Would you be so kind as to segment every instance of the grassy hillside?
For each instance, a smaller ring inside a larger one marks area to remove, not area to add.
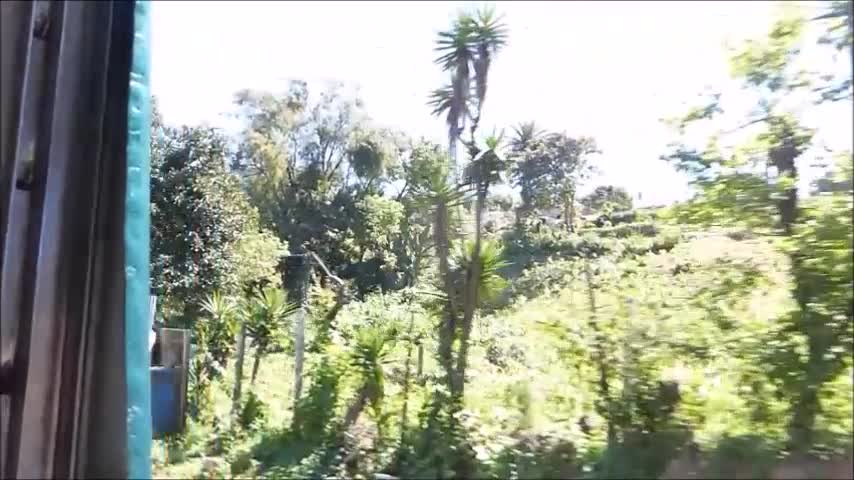
[[[690,445],[708,458],[707,470],[716,471],[749,455],[759,472],[768,472],[786,437],[787,407],[777,386],[768,382],[766,372],[780,318],[793,308],[787,260],[768,240],[725,231],[691,232],[635,224],[607,229],[592,229],[581,237],[552,231],[516,238],[505,232],[508,289],[475,323],[462,422],[481,477],[555,478],[658,477]],[[356,332],[371,324],[396,327],[413,335],[400,335],[383,365],[385,380],[382,404],[360,416],[344,445],[331,446],[321,434],[314,443],[292,433],[292,355],[286,351],[268,356],[253,386],[246,371],[243,387],[259,399],[262,412],[252,425],[239,426],[228,419],[232,369],[214,387],[216,406],[213,420],[192,422],[182,439],[156,443],[155,476],[181,479],[207,471],[209,475],[281,478],[321,474],[371,477],[376,472],[430,476],[415,462],[404,468],[393,457],[400,445],[407,360],[410,378],[405,429],[415,432],[439,369],[434,358],[434,314],[398,294],[374,295],[346,307],[337,318],[333,343],[324,354],[309,354],[306,413],[332,407],[323,416],[330,424],[344,416],[359,383],[348,363]],[[816,426],[822,437],[814,449],[824,455],[844,454],[851,445],[852,373],[850,360],[844,373],[821,392],[828,400]],[[310,386],[337,361],[334,399]],[[418,347],[406,338],[422,339],[424,368],[418,377]]]

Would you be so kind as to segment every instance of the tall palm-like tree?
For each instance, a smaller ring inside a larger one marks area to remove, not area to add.
[[[451,251],[449,236],[452,208],[462,205],[464,198],[464,193],[450,182],[446,175],[440,171],[436,171],[424,180],[424,186],[416,189],[416,197],[423,208],[434,208],[434,222],[432,227],[433,239],[438,259],[438,265],[442,286],[446,292],[454,292],[454,280],[451,274],[449,259]],[[440,339],[438,349],[440,363],[448,375],[448,381],[453,368],[452,347],[456,329],[456,317],[458,310],[458,303],[455,295],[448,295],[445,304],[445,314],[439,332]]]
[[[497,15],[494,8],[489,7],[479,11],[473,24],[473,37],[476,53],[473,61],[475,92],[475,110],[472,120],[471,132],[473,141],[475,131],[479,124],[487,91],[489,70],[493,56],[506,44],[507,36],[506,26],[501,22],[502,18]]]
[[[534,121],[522,122],[513,127],[513,134],[508,143],[510,151],[510,159],[514,166],[513,175],[514,179],[521,188],[521,196],[524,203],[515,209],[516,222],[517,226],[521,226],[523,217],[531,209],[529,200],[532,196],[532,192],[533,188],[526,175],[520,175],[519,172],[523,171],[526,159],[528,158],[528,152],[534,143],[544,137],[545,131],[539,128]]]
[[[476,186],[475,236],[466,270],[466,278],[462,329],[460,341],[460,348],[457,359],[456,372],[454,376],[456,383],[455,388],[457,393],[461,395],[464,389],[468,344],[473,325],[475,311],[480,302],[484,279],[483,275],[485,266],[482,248],[482,232],[483,214],[489,187],[499,181],[501,173],[506,169],[505,161],[499,152],[502,136],[492,135],[485,140],[486,150],[478,150],[474,145],[470,146],[472,160],[467,169],[467,179]]]
[[[457,144],[465,128],[467,120],[472,119],[471,129],[472,139],[479,124],[487,91],[489,69],[494,55],[506,44],[507,30],[493,8],[486,8],[475,15],[461,14],[454,23],[450,30],[439,33],[439,38],[435,49],[440,55],[435,61],[443,70],[451,74],[451,83],[432,92],[429,104],[433,107],[433,114],[439,116],[445,114],[448,127],[449,150],[451,166],[450,172],[453,179],[457,172]]]
[[[487,91],[489,70],[494,56],[506,43],[506,28],[493,8],[487,8],[474,15],[466,14],[460,15],[450,30],[440,33],[436,49],[440,54],[436,61],[451,77],[450,84],[433,92],[430,103],[435,116],[445,114],[449,137],[450,179],[457,180],[457,145],[465,128],[467,120],[471,120],[470,141],[464,142],[473,163],[467,168],[466,183],[477,187],[475,258],[467,273],[467,281],[475,282],[478,277],[481,222],[485,196],[492,177],[491,166],[499,158],[494,148],[481,149],[476,146],[475,134],[480,122]],[[457,311],[455,307],[451,273],[448,268],[449,242],[448,220],[449,214],[448,205],[439,198],[436,207],[436,222],[434,234],[440,270],[448,296],[446,318],[440,333],[440,358],[446,370],[450,388],[456,396],[461,396],[464,382],[465,360],[458,357],[456,369],[451,358],[451,347],[457,335]],[[477,299],[477,284],[466,284],[462,324],[463,336],[469,331]]]
[[[435,50],[441,55],[434,61],[445,71],[450,73],[451,79],[450,84],[433,91],[431,95],[430,105],[434,108],[433,114],[438,116],[446,113],[446,121],[448,128],[448,143],[450,165],[449,174],[452,181],[456,181],[457,171],[457,143],[464,129],[469,112],[469,106],[471,90],[471,66],[474,60],[475,52],[473,46],[474,23],[472,17],[466,14],[461,14],[455,22],[449,31],[440,32]]]
[[[234,416],[240,411],[240,406],[247,333],[253,337],[253,343],[256,349],[254,363],[251,374],[250,384],[254,384],[260,367],[260,362],[271,342],[281,331],[284,318],[297,309],[294,305],[286,303],[284,296],[279,289],[264,289],[241,301],[237,307],[236,312],[240,318],[240,323],[237,336],[237,357],[235,363],[235,375],[232,396],[232,412]]]

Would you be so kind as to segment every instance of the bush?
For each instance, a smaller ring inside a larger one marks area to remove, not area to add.
[[[587,232],[601,237],[616,238],[626,238],[632,236],[637,236],[652,237],[658,234],[659,230],[655,224],[651,223],[630,223],[608,227],[608,226],[587,230]]]
[[[247,396],[239,413],[238,420],[239,425],[245,429],[251,429],[256,428],[264,423],[268,416],[268,408],[254,392],[250,391]]]
[[[513,206],[513,199],[511,195],[492,194],[487,200],[487,208],[492,209],[498,209],[504,212],[508,212],[512,210]]]
[[[605,452],[595,478],[659,478],[666,469],[668,465],[678,454],[680,448],[688,443],[691,432],[677,428],[654,432],[649,432],[638,430],[632,430],[625,432],[623,440]],[[725,476],[712,478],[733,478]]]
[[[634,211],[623,211],[619,212],[612,212],[614,213],[600,215],[594,222],[597,227],[615,226],[619,224],[636,222],[638,217],[637,213]]]
[[[240,475],[246,473],[254,467],[250,450],[242,450],[234,455],[229,464],[231,475]]]
[[[578,478],[581,471],[576,460],[576,450],[574,445],[565,439],[550,435],[524,435],[516,443],[499,454],[490,473],[497,478],[538,479],[551,478]]]
[[[573,278],[575,261],[571,260],[555,260],[549,262],[535,265],[527,269],[523,272],[522,276],[513,282],[511,292],[514,297],[521,295],[528,298],[532,298],[554,289],[558,289],[570,284]]]
[[[628,239],[625,245],[625,253],[639,256],[652,253],[670,252],[681,240],[681,235],[676,233],[668,233],[651,238],[635,237]]]
[[[776,452],[763,437],[754,435],[747,435],[735,437],[724,436],[720,441],[715,449],[711,454],[708,463],[708,474],[714,478],[733,478],[739,474],[744,475],[743,468],[750,468],[750,478],[766,478],[774,464],[776,457]]]
[[[553,256],[561,258],[602,256],[614,249],[614,242],[610,239],[601,238],[591,234],[581,236],[558,229],[547,228],[542,229],[538,232],[516,232],[505,239],[508,255],[528,254],[543,255],[548,257]]]

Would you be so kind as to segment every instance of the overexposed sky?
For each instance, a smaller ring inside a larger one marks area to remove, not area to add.
[[[765,32],[775,6],[772,2],[496,2],[509,28],[509,43],[493,63],[482,131],[505,128],[526,120],[535,120],[542,128],[595,137],[604,153],[598,160],[601,175],[588,186],[605,183],[623,186],[634,194],[643,193],[643,204],[661,204],[686,197],[686,180],[659,158],[671,137],[659,119],[682,112],[686,102],[706,87],[724,88],[728,70],[723,42]],[[243,88],[283,89],[290,78],[306,79],[317,91],[323,81],[339,81],[358,87],[369,114],[379,123],[445,143],[444,119],[432,117],[426,103],[428,93],[448,80],[433,63],[436,32],[447,29],[459,9],[480,5],[473,2],[302,2],[154,1],[152,7],[152,88],[168,124],[210,124],[227,128],[231,125],[223,114],[232,110],[233,93]],[[851,148],[851,103],[823,116],[834,146]]]

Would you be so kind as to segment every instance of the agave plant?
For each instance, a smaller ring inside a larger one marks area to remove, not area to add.
[[[480,275],[476,282],[478,286],[478,301],[487,302],[493,300],[508,284],[498,271],[509,264],[503,260],[503,246],[496,240],[488,239],[481,242],[480,251],[477,256],[480,267]],[[457,244],[453,257],[459,281],[463,276],[470,267],[475,256],[475,242],[470,240]]]
[[[229,358],[233,352],[234,342],[237,326],[236,318],[237,306],[232,298],[215,291],[201,303],[201,308],[207,317],[197,321],[204,322],[204,345],[199,346],[209,353],[216,364],[208,367],[207,372],[217,375],[218,369],[225,367]]]
[[[470,152],[472,155],[472,162],[467,166],[466,173],[467,182],[477,186],[478,193],[485,195],[485,192],[489,187],[501,181],[501,175],[507,168],[507,162],[500,153],[501,144],[504,136],[503,130],[499,135],[494,134],[486,138],[484,141],[486,149],[481,149],[474,144],[470,144]]]
[[[270,346],[284,333],[286,325],[285,321],[287,317],[297,310],[298,306],[287,302],[284,294],[280,289],[268,288],[253,296],[244,303],[242,310],[247,332],[252,338],[252,343],[256,352],[251,378],[251,382],[254,383],[260,366],[260,362]]]
[[[378,326],[361,328],[355,335],[355,341],[350,356],[351,364],[357,369],[361,384],[355,399],[348,409],[344,421],[345,429],[354,423],[369,403],[377,419],[382,417],[382,403],[384,396],[385,373],[384,369],[396,338],[394,332]]]

